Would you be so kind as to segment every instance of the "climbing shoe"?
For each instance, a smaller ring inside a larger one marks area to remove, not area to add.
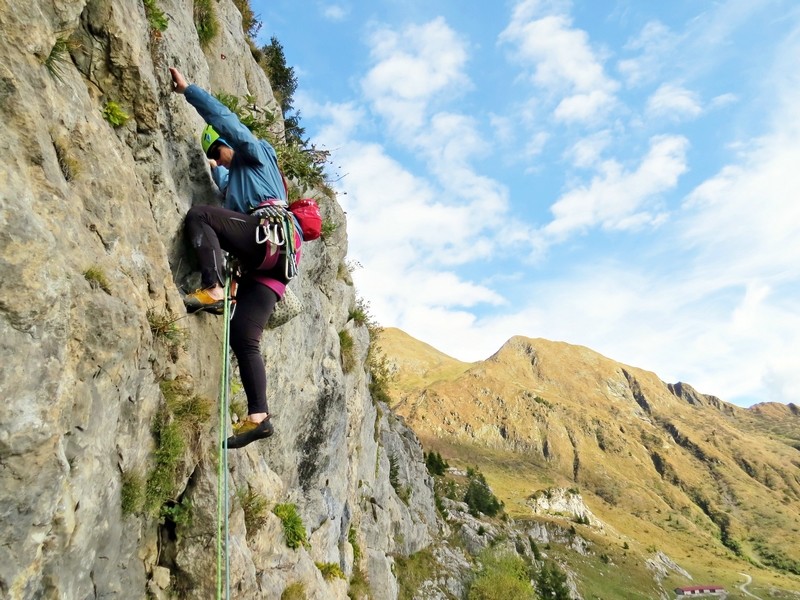
[[[224,310],[224,299],[215,300],[206,289],[202,289],[190,294],[184,296],[183,301],[188,313],[192,313],[200,311],[206,311],[215,314],[223,314]]]
[[[268,417],[259,423],[255,423],[248,420],[233,425],[234,434],[227,439],[227,445],[228,449],[236,449],[241,448],[255,441],[269,437],[273,434],[274,429]]]

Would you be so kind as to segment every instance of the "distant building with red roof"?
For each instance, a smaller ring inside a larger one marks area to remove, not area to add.
[[[697,586],[692,586],[675,588],[675,593],[679,596],[690,596],[706,594],[722,594],[726,593],[725,589],[721,586],[713,585],[701,585]]]

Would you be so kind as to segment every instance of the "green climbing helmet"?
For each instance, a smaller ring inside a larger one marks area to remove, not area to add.
[[[201,145],[204,152],[208,157],[209,150],[215,142],[219,141],[221,143],[228,145],[219,135],[211,125],[206,125],[201,134]]]

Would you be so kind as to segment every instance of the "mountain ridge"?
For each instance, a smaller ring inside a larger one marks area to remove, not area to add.
[[[667,384],[651,371],[618,363],[586,347],[515,335],[486,360],[467,364],[464,370],[445,379],[409,378],[403,356],[414,355],[414,339],[389,328],[380,335],[380,344],[396,377],[391,390],[394,409],[403,416],[427,449],[441,451],[446,458],[467,465],[474,459],[515,519],[530,516],[529,495],[550,487],[578,488],[591,509],[629,538],[669,535],[669,554],[680,564],[702,563],[694,542],[702,538],[706,560],[718,565],[709,572],[730,582],[747,565],[763,565],[765,577],[789,578],[788,589],[799,590],[800,558],[795,554],[800,538],[800,454],[792,432],[800,432],[800,420],[795,407],[760,404],[748,409],[732,405],[682,382]],[[503,465],[503,460],[517,465],[517,476]],[[396,343],[403,345],[402,352],[395,352]]]

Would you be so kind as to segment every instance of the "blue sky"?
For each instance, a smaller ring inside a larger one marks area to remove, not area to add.
[[[277,36],[300,82],[294,99],[309,137],[332,152],[331,175],[348,218],[349,258],[357,291],[381,325],[398,327],[454,357],[468,361],[486,359],[514,334],[585,345],[615,360],[653,371],[666,382],[686,381],[701,391],[744,406],[763,401],[800,402],[800,73],[800,4],[792,0],[649,1],[543,0],[472,2],[254,0],[252,5],[263,24],[259,41]]]

